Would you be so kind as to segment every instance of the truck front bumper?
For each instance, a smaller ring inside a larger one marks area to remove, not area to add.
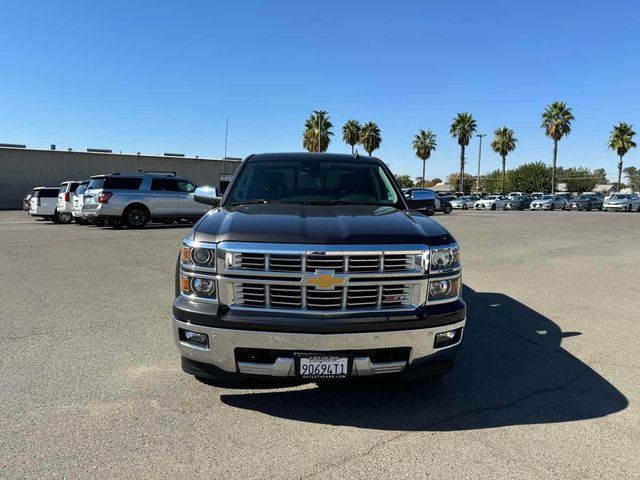
[[[327,334],[293,333],[239,330],[198,325],[181,321],[173,317],[174,337],[182,358],[183,370],[197,376],[218,378],[228,376],[256,375],[266,377],[295,377],[294,353],[325,352],[343,352],[353,357],[352,376],[368,376],[381,374],[410,373],[430,369],[438,371],[439,367],[450,365],[462,340],[466,318],[454,323],[430,328],[404,330]],[[455,341],[442,347],[434,346],[437,333],[456,331]],[[186,340],[185,331],[206,334],[208,338],[208,346],[202,346]],[[406,352],[406,356],[385,360],[378,352]],[[252,360],[252,356],[238,353],[251,351],[266,353],[261,360]]]

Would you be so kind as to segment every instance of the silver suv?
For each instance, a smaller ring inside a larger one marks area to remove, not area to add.
[[[134,228],[142,228],[150,221],[165,221],[183,220],[196,221],[211,208],[194,201],[194,193],[197,185],[189,180],[165,173],[115,173],[91,177],[83,196],[82,217],[92,223],[102,222],[115,228],[124,225]]]

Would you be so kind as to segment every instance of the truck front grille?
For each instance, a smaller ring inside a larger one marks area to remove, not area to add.
[[[399,272],[410,272],[415,270],[415,255],[399,253],[363,254],[350,254],[342,255],[322,253],[314,254],[282,254],[248,253],[233,253],[232,267],[237,270],[245,270],[269,272],[287,272],[312,273],[318,270],[331,270],[338,273],[348,272],[353,273]]]
[[[343,287],[337,287],[333,290],[323,290],[310,286],[250,283],[236,283],[235,296],[235,304],[247,307],[292,310],[333,311],[343,311],[369,309],[380,309],[405,306],[410,304],[413,292],[413,284],[350,285]]]

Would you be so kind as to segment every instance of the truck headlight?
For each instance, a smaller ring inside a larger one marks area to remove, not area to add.
[[[461,277],[455,278],[429,280],[428,303],[439,303],[456,299],[460,296]]]
[[[212,271],[216,271],[216,251],[215,247],[207,246],[195,246],[183,245],[180,257],[182,266],[193,268],[203,268]]]
[[[448,247],[431,249],[430,254],[430,267],[432,273],[456,269],[460,267],[459,256],[459,249],[458,245]]]
[[[214,278],[210,278],[197,276],[188,276],[181,272],[180,277],[180,283],[181,293],[188,296],[205,299],[215,300],[217,297],[216,292],[217,294],[216,282]]]

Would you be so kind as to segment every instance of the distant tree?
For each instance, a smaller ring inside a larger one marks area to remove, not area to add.
[[[331,141],[330,137],[334,135],[331,130],[333,126],[326,111],[314,111],[306,121],[303,136],[303,147],[310,152],[326,152]]]
[[[360,142],[363,146],[363,147],[367,152],[370,157],[372,152],[379,148],[381,143],[381,132],[379,128],[375,122],[366,122],[362,127],[360,131]]]
[[[501,192],[505,193],[506,158],[509,153],[515,150],[518,141],[515,137],[514,132],[512,129],[506,127],[502,127],[495,130],[493,139],[491,143],[491,147],[495,152],[501,156],[502,162],[502,175]]]
[[[396,175],[396,179],[399,185],[403,188],[411,188],[415,186],[414,182],[413,181],[409,175]]]
[[[468,175],[465,175],[464,182],[461,183],[459,173],[455,172],[450,174],[447,178],[447,184],[451,185],[454,190],[461,187],[463,189],[458,191],[467,193],[471,191],[472,188],[475,184],[474,178]]]
[[[465,182],[466,180],[464,172],[465,160],[465,149],[468,145],[473,135],[477,129],[477,123],[470,113],[462,112],[464,113],[458,113],[456,117],[454,117],[453,122],[450,128],[450,133],[452,137],[457,139],[459,145],[461,150],[460,159],[460,171],[458,178],[460,191],[464,191],[463,178]]]
[[[638,191],[640,184],[640,170],[634,166],[629,166],[624,168],[624,172],[629,181],[629,185],[632,191]]]
[[[551,175],[551,192],[555,193],[557,155],[558,143],[562,138],[571,132],[571,123],[574,119],[571,109],[567,106],[565,102],[557,101],[546,107],[542,115],[542,119],[541,128],[545,129],[545,134],[549,137],[553,139],[554,144],[553,151],[553,161]]]
[[[632,140],[636,133],[633,130],[631,125],[621,121],[617,126],[614,127],[610,134],[610,137],[608,143],[608,148],[615,151],[619,155],[618,170],[618,192],[621,188],[621,179],[623,168],[623,156],[632,148],[636,148],[636,143]]]
[[[608,180],[606,174],[606,170],[603,168],[600,168],[593,170],[592,175],[595,180],[596,180],[596,184],[604,184],[608,183]]]
[[[481,177],[481,183],[484,191],[492,193],[502,193],[512,190],[511,177],[511,171],[505,171],[503,176],[503,171],[499,168],[488,173]]]
[[[416,157],[422,160],[423,165],[422,172],[422,179],[426,178],[426,161],[431,157],[431,152],[435,150],[437,146],[436,139],[436,135],[430,130],[420,130],[418,134],[414,135],[414,138],[412,144]],[[424,189],[424,184],[421,185]]]
[[[511,187],[515,191],[530,192],[548,192],[551,188],[551,168],[540,162],[522,164],[510,172]]]
[[[562,178],[567,187],[568,192],[587,192],[592,191],[596,185],[596,178],[593,177],[593,172],[589,169],[585,167],[577,167],[575,168],[569,168],[564,170],[562,177],[557,178]]]
[[[354,154],[354,148],[360,141],[360,133],[361,127],[360,123],[356,120],[350,119],[343,125],[342,129],[343,139],[345,143],[351,146],[352,154]]]

